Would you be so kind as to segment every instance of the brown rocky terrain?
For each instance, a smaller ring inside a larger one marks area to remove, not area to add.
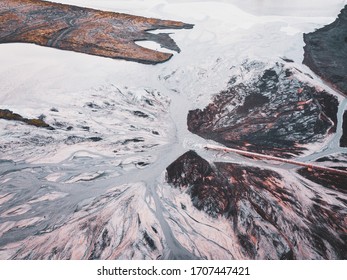
[[[72,51],[113,58],[119,58],[143,63],[154,64],[166,61],[171,58],[172,54],[148,49],[140,46],[135,43],[137,41],[150,40],[158,43],[163,47],[179,52],[180,50],[174,41],[165,33],[153,34],[145,31],[160,29],[173,29],[192,28],[193,25],[175,21],[155,19],[112,12],[105,12],[92,9],[37,0],[5,0],[0,2],[0,43],[12,43],[16,42],[29,43]]]

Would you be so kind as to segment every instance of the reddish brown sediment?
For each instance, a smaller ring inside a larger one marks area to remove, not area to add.
[[[92,9],[37,0],[2,0],[0,4],[0,43],[12,43],[17,42],[34,44],[106,57],[124,59],[143,63],[152,64],[164,62],[171,58],[172,54],[152,50],[139,46],[134,42],[146,40],[154,41],[166,48],[179,52],[180,50],[172,38],[166,33],[154,34],[145,31],[160,29],[183,29],[192,28],[192,25],[176,21],[155,19],[112,12],[99,11]]]

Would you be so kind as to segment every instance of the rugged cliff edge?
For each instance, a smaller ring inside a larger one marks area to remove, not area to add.
[[[345,6],[338,17],[333,23],[315,31],[304,35],[304,40],[306,44],[303,63],[310,67],[311,69],[325,80],[331,84],[331,86],[342,92],[345,95],[347,95],[347,22],[347,6]]]

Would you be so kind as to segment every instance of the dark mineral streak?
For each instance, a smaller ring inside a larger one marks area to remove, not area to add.
[[[316,73],[338,90],[347,96],[347,7],[346,5],[338,17],[333,23],[315,31],[304,35],[304,40],[306,44],[303,63],[307,65]]]
[[[145,31],[160,29],[173,29],[192,28],[192,25],[180,22],[141,17],[118,13],[100,11],[92,9],[37,0],[2,0],[0,4],[0,43],[12,43],[16,42],[29,43],[95,55],[113,58],[119,58],[143,63],[154,64],[166,61],[171,58],[172,54],[160,52],[141,47],[134,42],[148,40],[157,42],[163,47],[179,52],[180,50],[172,38],[167,33],[153,34]]]

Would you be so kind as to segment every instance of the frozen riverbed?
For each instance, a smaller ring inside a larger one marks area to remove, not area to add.
[[[167,30],[182,51],[166,63],[153,66],[24,44],[0,44],[0,109],[9,109],[27,118],[36,118],[43,115],[46,122],[54,127],[53,131],[28,126],[22,123],[0,120],[0,258],[61,259],[101,258],[136,259],[206,258],[211,259],[247,258],[237,240],[230,222],[224,217],[214,218],[194,208],[189,195],[169,186],[165,179],[165,169],[187,150],[194,149],[208,161],[223,160],[218,154],[205,152],[202,148],[208,141],[187,131],[187,111],[207,106],[215,94],[226,89],[230,79],[244,61],[259,61],[270,66],[284,58],[292,59],[291,67],[296,68],[301,78],[337,97],[340,103],[337,117],[340,121],[346,106],[346,99],[327,86],[309,69],[303,65],[303,33],[313,31],[333,21],[346,1],[296,1],[281,5],[276,1],[163,1],[159,0],[141,1],[99,1],[65,0],[56,2],[150,17],[183,21],[195,25],[191,30]],[[332,152],[347,151],[336,147],[341,133],[342,123],[338,121],[337,132],[310,148],[311,154],[305,154],[303,160],[315,160]],[[328,196],[329,203],[346,207],[347,195],[341,193],[341,201]],[[296,194],[303,204],[311,193]],[[233,162],[250,163],[251,159],[234,157]],[[151,42],[141,42],[147,47],[159,48]],[[328,192],[319,190],[321,196]],[[301,181],[295,177],[295,184]]]

